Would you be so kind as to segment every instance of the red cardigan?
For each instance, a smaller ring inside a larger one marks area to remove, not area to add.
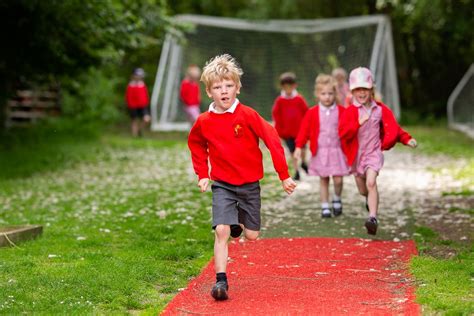
[[[276,129],[280,137],[285,139],[290,138],[296,138],[298,134],[299,129],[304,116],[308,109],[307,103],[304,98],[300,95],[296,95],[295,97],[287,99],[281,96],[277,97],[274,103],[272,110],[272,114]]]
[[[270,151],[274,166],[281,181],[289,178],[288,169],[282,145],[275,129],[258,114],[255,110],[242,104],[238,104],[234,113],[220,113],[206,112],[200,115],[191,130],[188,139],[188,146],[190,150],[194,169],[199,178],[209,178],[209,161],[211,166],[210,177],[213,180],[223,181],[235,185],[240,185],[257,181],[263,178],[263,172],[262,153],[259,147],[259,139],[263,140],[266,146]]]
[[[128,85],[126,91],[126,96],[125,96],[128,108],[131,109],[139,109],[144,108],[148,106],[149,100],[147,88],[143,81],[134,82],[136,81],[131,81]]]
[[[201,101],[199,85],[199,83],[186,79],[185,79],[181,82],[180,93],[180,97],[184,104],[187,106],[199,105]]]
[[[344,111],[342,118],[339,122],[339,135],[341,139],[341,147],[347,159],[348,164],[352,165],[357,155],[358,149],[358,131],[360,126],[359,122],[358,107],[351,105]],[[412,136],[402,129],[397,122],[391,110],[384,104],[380,102],[375,102],[382,108],[382,116],[380,132],[381,144],[382,150],[390,150],[398,141],[406,145],[407,145]]]
[[[308,110],[304,118],[296,140],[296,147],[303,148],[307,141],[310,140],[310,149],[313,156],[316,156],[318,144],[320,126],[319,111],[320,107],[321,106],[317,105]],[[340,124],[341,118],[345,110],[343,106],[337,104],[338,114],[338,118]]]

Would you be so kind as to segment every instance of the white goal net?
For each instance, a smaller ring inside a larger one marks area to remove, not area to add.
[[[451,94],[448,100],[447,111],[448,121],[449,127],[463,132],[472,138],[474,138],[474,63],[470,67]]]
[[[320,72],[329,73],[335,68],[340,66],[349,72],[353,68],[361,66],[369,67],[374,74],[377,90],[382,96],[383,101],[391,107],[397,117],[401,116],[391,26],[389,19],[382,15],[311,20],[271,20],[257,21],[190,15],[182,15],[174,18],[178,21],[190,24],[192,29],[179,38],[172,33],[168,33],[162,49],[151,100],[152,130],[184,130],[189,129],[179,96],[179,87],[187,66],[193,63],[203,67],[205,62],[216,55],[228,53],[235,57],[243,69],[242,88],[239,98],[241,102],[254,108],[266,119],[271,120],[271,109],[275,97],[279,95],[278,77],[282,72],[291,71],[297,74],[298,80],[298,90],[307,100],[310,105],[314,104],[314,79]],[[201,84],[201,95],[203,96],[202,111],[206,110],[210,103]]]

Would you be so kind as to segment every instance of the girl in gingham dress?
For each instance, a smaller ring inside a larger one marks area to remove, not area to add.
[[[349,175],[349,168],[342,150],[338,132],[338,124],[344,111],[344,107],[336,104],[337,94],[337,83],[331,75],[321,74],[316,78],[315,87],[315,95],[319,103],[309,110],[305,116],[296,141],[295,157],[299,159],[301,155],[301,150],[309,139],[312,156],[309,168],[309,175],[320,176],[320,184],[321,216],[325,218],[331,217],[331,208],[329,202],[329,187],[330,179],[332,176],[334,187],[334,193],[332,201],[332,212],[334,216],[338,216],[342,214],[342,204],[341,197],[343,185],[343,176]]]
[[[379,203],[379,195],[376,181],[384,161],[382,151],[391,149],[398,141],[413,148],[417,146],[417,141],[400,127],[390,109],[382,103],[374,101],[374,84],[372,74],[368,68],[359,67],[350,72],[349,84],[353,97],[352,104],[345,111],[339,126],[339,132],[342,148],[347,158],[348,163],[351,167],[351,171],[355,176],[356,183],[360,194],[366,197],[366,207],[369,212],[369,216],[365,223],[368,234],[376,235],[378,224],[377,216]]]

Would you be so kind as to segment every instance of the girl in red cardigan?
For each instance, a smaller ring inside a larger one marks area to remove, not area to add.
[[[303,120],[296,142],[296,149],[294,155],[296,159],[300,159],[302,149],[309,139],[312,156],[309,168],[309,174],[319,176],[320,178],[320,195],[322,211],[321,216],[325,218],[331,217],[331,211],[329,203],[329,187],[330,177],[332,177],[334,185],[334,195],[332,201],[332,207],[334,216],[338,216],[342,214],[342,205],[341,196],[343,185],[343,176],[349,174],[349,169],[344,155],[342,151],[338,131],[338,124],[344,110],[344,106],[336,105],[337,93],[337,84],[334,78],[325,74],[321,74],[316,78],[315,91],[315,95],[319,103],[308,111]]]
[[[366,207],[369,212],[369,217],[365,223],[368,234],[375,235],[377,230],[378,224],[377,218],[379,198],[376,180],[379,172],[383,165],[383,156],[382,151],[392,148],[398,141],[413,148],[417,146],[417,141],[399,126],[391,110],[384,103],[373,101],[374,89],[373,76],[368,68],[358,67],[350,73],[349,83],[353,98],[352,104],[345,111],[339,125],[339,132],[342,148],[347,158],[347,162],[351,167],[351,171],[355,176],[356,183],[360,194],[366,197]]]

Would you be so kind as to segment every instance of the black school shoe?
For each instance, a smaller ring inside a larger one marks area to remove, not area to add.
[[[324,218],[330,218],[331,216],[331,210],[328,208],[323,208],[321,212],[321,217]]]
[[[376,235],[378,225],[378,221],[377,220],[375,217],[370,217],[366,220],[365,224],[366,230],[367,228],[367,233],[370,235]]]
[[[333,207],[333,212],[334,216],[339,216],[341,215],[343,210],[342,205],[342,201],[332,201]],[[340,207],[336,208],[335,206],[334,208],[334,203],[339,203],[340,205]]]
[[[304,161],[301,165],[301,168],[306,172],[304,173],[308,174],[308,166]]]
[[[231,230],[230,234],[232,238],[236,238],[240,237],[243,231],[242,227],[239,225],[230,225],[230,230]]]
[[[228,285],[227,281],[225,281],[221,280],[221,281],[216,282],[211,291],[211,296],[216,300],[226,300],[228,299],[228,295],[227,293],[228,289]]]
[[[299,171],[296,171],[294,178],[293,178],[295,181],[299,181],[300,179],[300,175]]]

